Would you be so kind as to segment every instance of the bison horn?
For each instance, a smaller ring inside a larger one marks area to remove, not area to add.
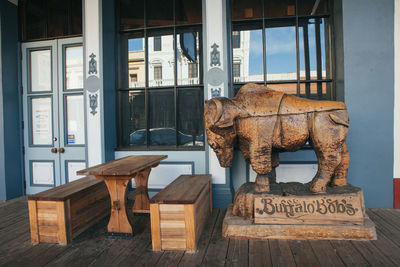
[[[222,102],[217,98],[213,99],[213,100],[216,106],[216,114],[214,119],[214,123],[218,122],[220,119],[222,115],[223,109]]]

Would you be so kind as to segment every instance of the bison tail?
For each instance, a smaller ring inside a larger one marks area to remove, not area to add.
[[[349,127],[349,122],[347,116],[339,116],[336,114],[329,114],[329,117],[334,123],[342,125],[346,127]],[[342,115],[341,113],[340,115]]]

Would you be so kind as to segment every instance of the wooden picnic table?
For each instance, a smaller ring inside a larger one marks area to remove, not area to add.
[[[133,234],[132,226],[129,221],[126,208],[126,189],[129,182],[133,177],[135,179],[136,189],[135,191],[136,197],[132,211],[135,213],[149,213],[148,179],[151,169],[159,165],[160,161],[168,157],[165,155],[143,155],[139,156],[129,156],[108,162],[76,172],[79,175],[94,175],[95,177],[104,181],[109,191],[111,203],[111,214],[108,226],[108,233]]]

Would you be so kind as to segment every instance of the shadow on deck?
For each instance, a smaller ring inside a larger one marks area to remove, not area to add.
[[[374,241],[335,241],[271,240],[263,241],[226,239],[221,236],[222,221],[225,213],[225,209],[214,209],[206,224],[198,245],[198,251],[194,253],[187,253],[178,251],[152,252],[151,245],[150,222],[148,215],[134,216],[135,236],[130,239],[114,239],[106,236],[108,218],[100,222],[79,236],[69,246],[62,246],[54,244],[47,244],[31,245],[30,240],[28,211],[26,198],[20,198],[0,204],[0,266],[7,266],[148,266],[267,266],[347,266],[351,265],[364,266],[400,266],[400,210],[388,209],[370,209],[366,212],[376,225],[378,240]]]

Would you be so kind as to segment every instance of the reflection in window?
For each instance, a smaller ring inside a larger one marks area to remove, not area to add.
[[[194,88],[180,88],[178,92],[178,145],[185,146],[204,146],[203,123],[197,123],[203,120],[203,95],[204,93],[202,88],[196,87]]]
[[[232,34],[232,48],[240,48],[240,31],[233,31]]]
[[[78,46],[76,47],[67,47],[65,50],[65,83],[66,89],[83,89],[83,46]]]
[[[162,80],[162,66],[154,66],[154,80]]]
[[[144,87],[145,85],[145,63],[144,42],[144,38],[137,38],[133,39],[128,39],[128,73],[130,78],[129,83],[129,88]],[[136,79],[132,79],[132,77],[136,77]]]
[[[118,0],[120,9],[124,6],[127,10],[119,10],[117,16],[120,27],[120,60],[119,79],[118,146],[123,147],[136,147],[136,149],[176,149],[183,147],[198,149],[204,148],[203,123],[203,105],[204,91],[201,79],[202,74],[201,35],[201,10],[202,4],[201,0],[162,0],[136,1]],[[140,10],[134,13],[135,6]]]
[[[303,95],[308,98],[325,99],[332,99],[332,69],[330,60],[332,47],[331,42],[332,29],[328,7],[328,0],[315,1],[311,0],[298,1],[292,0],[253,0],[249,2],[238,0],[232,0],[232,64],[233,90],[235,94],[245,82],[261,82],[274,89],[297,95]],[[247,6],[254,10],[264,7],[264,13],[260,15],[260,19],[246,16],[242,9]],[[242,47],[238,47],[237,35],[240,35]],[[241,62],[240,69],[236,64]]]
[[[153,38],[154,40],[154,48],[153,46],[154,51],[161,51],[161,36],[157,36]]]
[[[52,61],[51,54],[51,50],[38,50],[30,52],[30,92],[47,91],[52,91],[52,66],[51,68]]]
[[[177,34],[177,71],[178,85],[199,84],[198,61],[199,57],[199,43],[198,32],[188,32]]]
[[[159,90],[150,90],[149,97],[149,111],[150,145],[153,146],[170,146],[176,144],[176,139],[174,113],[174,93],[173,89],[163,89]]]
[[[267,28],[265,33],[266,43],[266,61],[267,81],[288,80],[293,80],[297,79],[296,50],[296,36],[295,27],[275,27],[271,28]]]
[[[233,75],[235,82],[251,82],[262,81],[264,80],[263,69],[263,59],[262,42],[263,44],[262,36],[262,32],[261,28],[256,30],[248,30],[240,31],[239,35],[242,40],[243,45],[239,48],[233,48],[233,62],[241,62],[242,71],[240,73],[240,70]]]
[[[173,42],[174,38],[172,34],[170,35],[165,35],[159,36],[149,37],[149,42],[155,45],[157,42],[153,40],[157,39],[161,40],[160,47],[162,42],[162,49],[157,51],[155,47],[148,49],[148,60],[152,65],[149,69],[149,87],[170,86],[174,86],[174,47]]]
[[[233,66],[233,76],[234,78],[239,77],[240,77],[240,63],[234,63]]]
[[[197,63],[190,63],[189,62],[188,67],[189,78],[192,79],[198,78],[198,67]]]
[[[146,129],[146,125],[145,98],[145,94],[144,90],[139,90],[135,91],[126,91],[120,92],[120,127],[118,128],[119,132],[120,140],[120,144],[123,146],[131,145],[136,146],[144,146],[147,144]]]

